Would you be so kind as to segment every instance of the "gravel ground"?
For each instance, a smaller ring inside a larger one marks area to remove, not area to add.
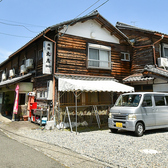
[[[168,167],[168,129],[164,129],[151,131],[146,132],[143,137],[135,137],[133,133],[131,132],[120,131],[116,134],[110,133],[110,130],[106,130],[85,132],[78,133],[74,132],[72,133],[68,131],[64,131],[56,129],[52,130],[31,129],[27,130],[23,129],[19,129],[18,132],[20,134],[25,135],[31,138],[43,141],[60,146],[61,147],[67,148],[78,153],[97,159],[97,160],[111,164],[111,167],[127,167],[156,168],[160,167],[164,168]]]

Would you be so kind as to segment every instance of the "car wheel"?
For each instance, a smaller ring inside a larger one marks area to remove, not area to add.
[[[113,128],[110,129],[112,133],[117,133],[118,129],[111,129]]]
[[[136,124],[135,131],[136,136],[141,137],[139,136],[143,136],[144,130],[144,125],[140,122]]]

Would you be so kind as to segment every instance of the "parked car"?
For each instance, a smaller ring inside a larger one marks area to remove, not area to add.
[[[134,131],[137,136],[143,136],[144,131],[153,129],[164,128],[168,127],[168,93],[150,92],[136,92],[132,93],[128,93],[120,95],[115,104],[110,110],[108,121],[108,126],[113,133],[118,131],[119,129],[121,130]]]

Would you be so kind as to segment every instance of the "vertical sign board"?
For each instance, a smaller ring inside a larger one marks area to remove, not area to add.
[[[53,43],[49,41],[44,41],[43,44],[43,74],[52,74],[52,64],[53,50]]]

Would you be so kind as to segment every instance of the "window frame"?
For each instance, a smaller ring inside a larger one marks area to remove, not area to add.
[[[130,61],[130,53],[128,52],[121,52],[121,60],[124,61]],[[129,59],[126,59],[126,54],[128,54]],[[124,59],[122,59],[122,55],[124,55]]]
[[[100,45],[98,44],[88,43],[88,49],[87,53],[88,51],[87,58],[87,68],[90,69],[88,68],[97,69],[105,69],[110,70],[112,69],[111,54],[111,47],[109,46]],[[92,49],[98,50],[98,54],[99,52],[98,56],[99,56],[98,60],[94,59],[90,59],[89,50]],[[108,62],[106,61],[101,61],[100,58],[100,51],[107,51],[108,53]],[[99,66],[93,66],[89,65],[89,61],[94,61],[99,63]],[[102,66],[100,66],[100,62],[101,63],[103,62],[108,63],[108,67]]]
[[[168,54],[166,57],[165,52],[164,48],[167,48],[168,50],[168,44],[164,43],[162,43],[162,57],[164,58],[168,58]]]

